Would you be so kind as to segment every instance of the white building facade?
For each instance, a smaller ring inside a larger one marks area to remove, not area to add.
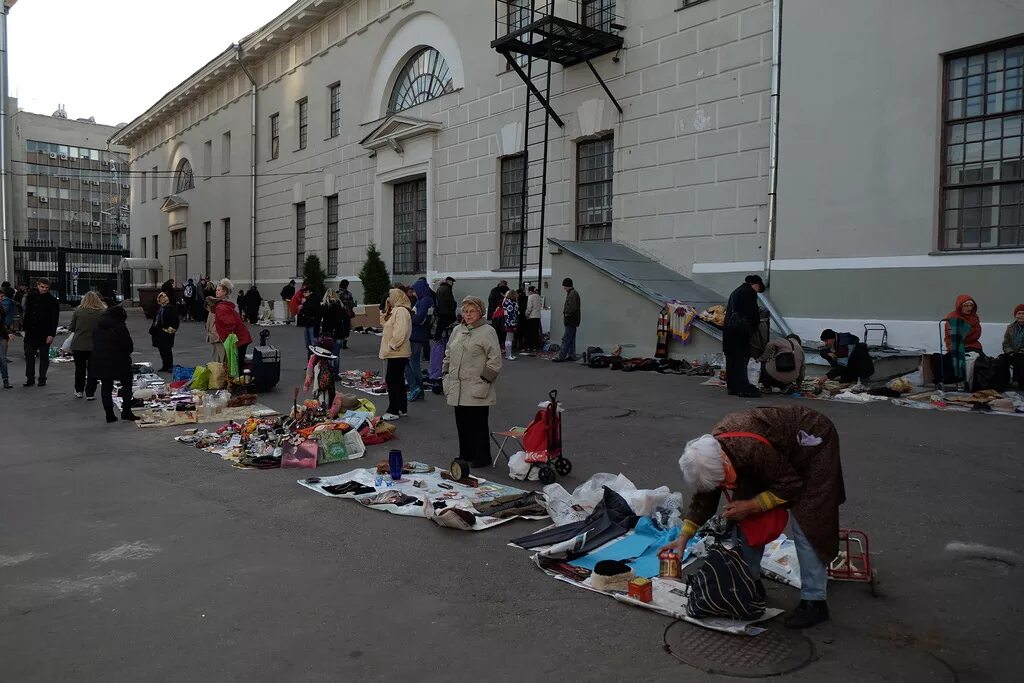
[[[980,213],[942,209],[955,189],[939,181],[946,153],[946,90],[968,86],[968,75],[952,84],[955,54],[1003,40],[1002,88],[1013,91],[1013,10],[994,0],[984,0],[970,12],[951,0],[853,3],[800,0],[557,0],[553,12],[622,37],[622,48],[583,63],[551,70],[550,104],[564,126],[549,122],[545,238],[618,241],[727,295],[746,272],[771,272],[773,300],[801,334],[827,322],[854,329],[867,319],[890,322],[895,342],[920,343],[962,289],[975,295],[996,321],[1013,297],[1003,277],[1021,278],[1020,222],[981,237]],[[136,285],[202,275],[254,282],[270,297],[288,280],[300,276],[304,256],[318,254],[332,282],[348,278],[359,295],[358,273],[370,242],[377,244],[395,281],[454,276],[457,294],[485,294],[497,279],[519,277],[522,174],[536,168],[522,158],[535,133],[526,124],[526,85],[490,43],[510,28],[499,3],[456,0],[301,0],[260,30],[226,50],[113,137],[132,149],[132,256],[159,260],[162,270],[136,273]],[[552,273],[538,234],[528,236],[527,281],[541,279],[552,306],[560,306],[559,273]],[[583,343],[611,343],[610,335],[583,325]],[[914,31],[914,21],[923,13],[936,31]],[[587,292],[583,309],[600,304],[601,292]],[[940,231],[940,212],[957,225]],[[842,32],[830,29],[837,16],[845,23]]]

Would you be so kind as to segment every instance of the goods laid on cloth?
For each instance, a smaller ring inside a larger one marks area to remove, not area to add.
[[[341,373],[341,378],[338,383],[342,386],[372,395],[387,395],[387,390],[384,379],[378,373],[371,371],[348,370]]]
[[[764,590],[758,578],[750,576],[745,563],[735,561],[736,552],[703,530],[687,546],[687,554],[682,564],[684,570],[692,566],[695,574],[700,572],[701,580],[665,575],[659,549],[679,536],[678,494],[667,494],[649,515],[639,515],[620,494],[604,485],[601,500],[584,520],[550,528],[512,541],[513,546],[537,550],[531,559],[547,574],[561,581],[706,628],[735,634],[756,635],[764,630],[754,624],[781,614],[783,610],[764,607]],[[732,579],[709,580],[713,569],[701,569],[700,564],[727,562],[732,571]],[[717,593],[729,595],[735,603],[712,615],[713,596]],[[639,504],[651,504],[655,499],[649,495],[636,497]],[[785,573],[785,568],[775,561],[771,569]],[[722,614],[738,614],[744,618],[731,618]],[[670,514],[673,505],[677,515]]]
[[[541,519],[547,516],[538,494],[474,477],[472,485],[452,481],[438,468],[418,462],[407,462],[402,465],[400,478],[395,481],[389,471],[389,462],[384,461],[375,468],[358,469],[344,474],[326,477],[314,477],[298,480],[300,485],[329,497],[352,499],[369,508],[386,511],[396,515],[427,518],[442,526],[469,531],[481,531],[504,523],[516,518]]]
[[[276,410],[256,402],[256,395],[232,396],[228,390],[206,391],[187,390],[187,385],[172,392],[158,375],[138,375],[133,384],[132,410],[141,418],[135,422],[139,428],[151,428],[203,423],[244,420],[250,417],[264,417],[277,414]],[[119,411],[122,407],[122,399],[115,395],[114,403]]]
[[[325,419],[312,410],[296,419],[293,415],[271,418],[252,418],[228,423],[215,430],[191,430],[184,435],[176,437],[176,441],[217,455],[241,468],[271,469],[281,467],[315,468],[320,465],[360,458],[366,453],[362,433],[369,433],[375,419],[372,413],[351,410],[339,419]]]

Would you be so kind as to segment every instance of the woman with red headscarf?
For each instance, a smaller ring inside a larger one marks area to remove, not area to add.
[[[970,295],[962,294],[957,297],[955,310],[946,316],[946,320],[960,320],[967,324],[967,331],[963,337],[963,345],[966,351],[974,351],[982,353],[980,338],[982,332],[980,320],[977,312],[978,308],[974,299]],[[948,321],[945,326],[945,341],[947,351],[952,351],[950,325]]]

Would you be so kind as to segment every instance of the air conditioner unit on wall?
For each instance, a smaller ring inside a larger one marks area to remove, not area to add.
[[[92,221],[91,225],[94,227],[98,227],[100,226],[100,222],[98,221]]]
[[[100,206],[100,203],[101,202],[93,200],[95,201],[92,201],[92,205],[95,206]]]
[[[64,154],[61,154],[60,157],[61,160],[68,160],[68,155]]]
[[[44,197],[40,197],[39,200],[40,203],[48,203],[48,198]]]

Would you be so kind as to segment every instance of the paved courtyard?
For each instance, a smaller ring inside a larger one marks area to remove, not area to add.
[[[532,566],[525,552],[505,546],[509,539],[540,528],[543,523],[518,521],[483,533],[466,534],[320,497],[296,485],[296,471],[240,471],[213,456],[172,442],[179,429],[140,429],[128,423],[104,424],[101,405],[71,397],[72,365],[52,366],[47,387],[21,389],[24,361],[10,364],[16,390],[0,392],[0,610],[0,670],[5,681],[520,680],[713,680],[665,653],[663,635],[671,620],[554,581]],[[857,405],[814,403],[839,426],[848,501],[841,511],[842,524],[868,531],[885,595],[875,600],[863,584],[831,585],[832,622],[810,631],[817,660],[788,677],[797,680],[1009,680],[1019,669],[1014,649],[1024,628],[1017,554],[1024,554],[1024,525],[1017,513],[1024,501],[1020,459],[1024,421],[1013,417],[916,411],[883,404]],[[684,441],[708,430],[721,415],[748,405],[694,378],[615,372],[525,358],[505,365],[491,427],[525,424],[549,389],[556,388],[565,404],[564,443],[576,469],[564,483],[570,490],[595,472],[624,472],[639,486],[682,486],[677,461]],[[397,427],[405,457],[442,465],[454,455],[454,419],[441,397],[428,394]],[[301,382],[302,331],[277,326],[271,336],[285,357],[283,382],[263,401],[283,411],[290,403],[290,389]],[[182,365],[208,360],[202,325],[185,324],[175,354]],[[345,368],[378,369],[376,337],[356,335],[342,361]],[[140,313],[129,318],[140,358],[159,362]],[[770,601],[788,609],[799,599],[793,589],[771,587]],[[953,542],[992,545],[1008,553],[947,551]],[[347,470],[343,462],[317,471],[330,474]],[[385,446],[370,448],[370,461],[386,455]]]

